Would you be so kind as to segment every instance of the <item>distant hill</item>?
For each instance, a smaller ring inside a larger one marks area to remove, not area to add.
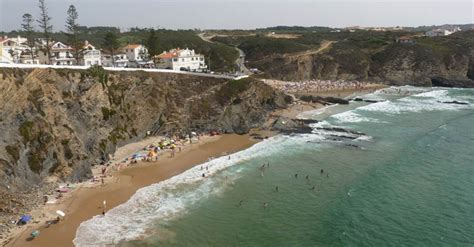
[[[474,28],[474,24],[446,24],[442,25],[425,26],[411,27],[404,27],[405,30],[409,31],[420,32],[424,32],[435,29],[452,29],[456,27],[458,27],[463,31],[473,30]]]
[[[422,31],[416,32],[403,31],[389,32],[382,32],[359,30],[353,32],[346,31],[336,32],[300,32],[298,37],[289,39],[273,38],[267,35],[224,37],[216,37],[212,40],[232,45],[236,45],[246,53],[249,67],[256,68],[264,72],[263,77],[294,81],[316,79],[343,80],[375,81],[388,84],[401,85],[418,85],[422,86],[439,85],[453,85],[463,87],[474,87],[474,30],[458,32],[449,36],[432,38],[424,36]],[[410,38],[413,42],[403,44],[396,41],[401,35]]]

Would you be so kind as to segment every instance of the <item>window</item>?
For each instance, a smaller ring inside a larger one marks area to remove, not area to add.
[[[182,58],[182,62],[186,61],[184,60],[186,59]]]
[[[173,61],[176,62],[179,60],[177,58],[173,58]]]

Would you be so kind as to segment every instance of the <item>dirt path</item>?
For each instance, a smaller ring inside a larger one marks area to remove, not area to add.
[[[313,55],[318,54],[323,52],[331,47],[333,43],[338,42],[336,41],[325,41],[327,40],[323,41],[322,42],[319,48],[315,49],[313,49],[301,52],[286,54],[285,53],[284,57],[295,57]]]

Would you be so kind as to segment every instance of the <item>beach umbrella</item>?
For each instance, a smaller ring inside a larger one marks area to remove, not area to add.
[[[65,217],[66,214],[62,211],[61,210],[57,210],[56,213],[57,214],[62,217]]]
[[[29,215],[25,215],[21,216],[20,220],[21,222],[26,223],[30,221],[32,217]]]
[[[40,232],[41,231],[36,230],[31,233],[31,237],[35,238],[35,237],[39,236]]]

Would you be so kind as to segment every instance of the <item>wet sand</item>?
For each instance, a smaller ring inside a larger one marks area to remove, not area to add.
[[[77,229],[80,223],[102,213],[102,204],[105,199],[107,203],[107,209],[110,209],[127,201],[138,189],[167,179],[183,172],[214,157],[218,157],[226,153],[233,153],[248,148],[256,142],[247,135],[240,135],[230,134],[212,137],[202,143],[193,144],[185,148],[181,153],[177,152],[174,158],[170,158],[170,154],[165,154],[159,161],[153,162],[145,162],[122,170],[113,174],[112,180],[103,186],[92,188],[88,188],[82,187],[73,192],[59,204],[52,206],[46,206],[45,210],[55,211],[57,209],[62,209],[66,214],[66,216],[60,223],[51,225],[47,228],[43,225],[31,225],[26,228],[5,246],[73,246],[72,240],[74,239]],[[32,241],[28,241],[31,231],[39,228],[41,235]]]

